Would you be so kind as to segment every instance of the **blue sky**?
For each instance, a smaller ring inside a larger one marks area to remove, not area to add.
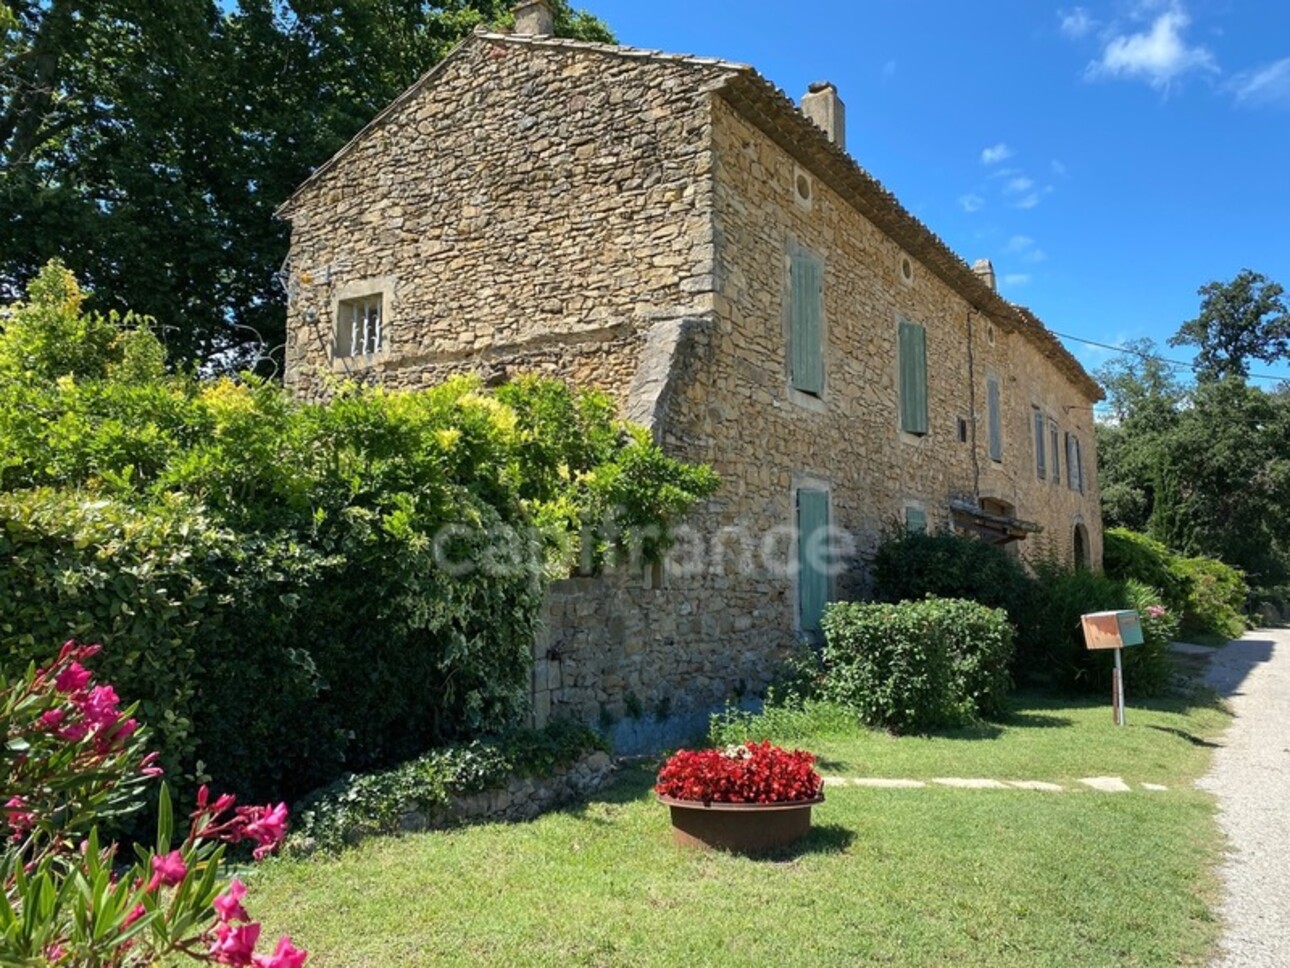
[[[1005,296],[1034,309],[1053,330],[1111,344],[1146,335],[1161,344],[1198,310],[1197,287],[1251,267],[1290,288],[1290,3],[1285,0],[1088,0],[1083,5],[1026,0],[812,0],[797,4],[768,0],[574,0],[607,21],[625,44],[746,61],[796,99],[816,80],[833,80],[847,105],[848,151],[966,259],[992,258]],[[1069,347],[1092,369],[1110,354],[1073,343]],[[1178,347],[1165,354],[1190,360],[1191,350]]]

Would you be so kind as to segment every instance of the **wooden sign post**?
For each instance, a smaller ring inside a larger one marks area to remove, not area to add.
[[[1112,685],[1112,702],[1114,723],[1120,726],[1125,725],[1124,694],[1124,681],[1121,654],[1123,648],[1144,644],[1140,616],[1135,610],[1092,613],[1081,616],[1087,648],[1091,650],[1113,650],[1115,660]]]

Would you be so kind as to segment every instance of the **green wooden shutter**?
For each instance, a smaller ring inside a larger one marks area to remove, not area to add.
[[[1002,461],[1003,455],[1003,449],[1000,392],[998,380],[992,377],[987,380],[988,414],[989,455],[992,461]]]
[[[829,594],[829,577],[826,572],[827,556],[823,538],[818,535],[828,527],[828,495],[826,491],[800,490],[797,496],[798,538],[798,596],[801,628],[803,632],[812,634],[819,633],[821,619]]]
[[[1037,477],[1041,480],[1045,480],[1047,475],[1046,460],[1046,427],[1042,412],[1037,408],[1033,408],[1034,432]]]
[[[1059,455],[1059,433],[1056,422],[1050,419],[1049,424],[1050,443],[1052,466],[1051,482],[1055,485],[1060,485],[1061,479],[1061,459]]]
[[[910,507],[905,510],[906,530],[910,532],[927,533],[927,519],[925,511],[917,508]]]
[[[1067,484],[1070,489],[1076,489],[1076,461],[1074,445],[1075,443],[1074,437],[1068,432],[1065,436],[1065,444],[1067,467]]]
[[[823,346],[823,267],[819,260],[807,253],[795,253],[792,258],[791,271],[790,367],[792,386],[799,391],[815,395],[822,394],[824,387]]]
[[[901,413],[901,427],[904,432],[922,435],[928,433],[929,426],[927,390],[926,341],[925,327],[907,322],[900,322],[899,329],[900,401]]]

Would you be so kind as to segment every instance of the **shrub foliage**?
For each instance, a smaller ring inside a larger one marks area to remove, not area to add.
[[[1014,646],[1013,632],[1005,612],[968,601],[931,598],[898,604],[841,603],[830,606],[823,619],[825,676],[823,691],[826,697],[856,709],[864,722],[900,733],[914,733],[963,724],[976,717],[1002,713],[1010,685],[1009,667]]]
[[[33,283],[26,302],[0,310],[0,667],[22,669],[40,643],[79,635],[103,640],[102,668],[148,715],[170,774],[196,780],[211,771],[250,795],[295,796],[338,776],[407,759],[430,746],[507,728],[524,711],[534,628],[546,580],[578,567],[600,568],[624,554],[661,555],[671,523],[717,487],[712,471],[667,459],[642,430],[615,422],[612,400],[549,380],[523,378],[494,392],[465,377],[416,393],[337,384],[327,405],[303,405],[276,384],[166,374],[162,347],[143,320],[85,315],[75,278],[53,264]]]

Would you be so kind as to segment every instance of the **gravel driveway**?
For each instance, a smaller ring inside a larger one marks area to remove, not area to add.
[[[1219,797],[1219,823],[1228,837],[1231,851],[1221,870],[1225,896],[1220,910],[1226,924],[1222,952],[1213,964],[1221,966],[1290,966],[1290,631],[1260,629],[1216,652],[1205,675],[1209,683],[1230,701],[1236,717],[1215,754],[1211,770],[1198,784]]]

